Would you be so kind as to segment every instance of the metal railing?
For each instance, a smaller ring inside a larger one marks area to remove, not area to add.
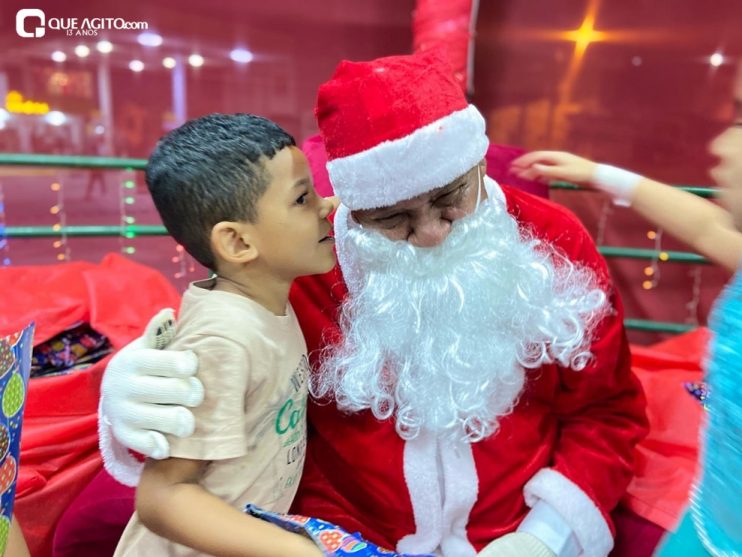
[[[103,237],[166,236],[168,231],[161,225],[129,225],[123,223],[119,226],[22,226],[5,228],[5,237],[16,238],[81,237]],[[20,154],[0,154],[0,166],[17,166],[96,169],[145,170],[146,159],[77,156]],[[665,251],[629,247],[599,246],[598,250],[604,257],[641,259],[694,264],[706,264],[710,263],[702,256],[693,252]],[[671,333],[678,334],[692,330],[694,326],[688,324],[626,318],[625,323],[626,328],[639,331]],[[699,196],[708,198],[717,196],[716,188],[692,186],[678,186],[679,188]],[[559,182],[551,185],[550,188],[560,190],[593,191],[570,183]]]

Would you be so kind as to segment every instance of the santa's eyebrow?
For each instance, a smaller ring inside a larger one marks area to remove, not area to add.
[[[434,197],[435,199],[452,193],[463,186],[467,184],[467,176],[465,175],[458,178],[448,185],[439,191]]]
[[[457,185],[459,185],[467,180],[469,176],[472,171],[472,169],[470,169],[470,170],[459,176],[454,179],[446,185],[441,188],[442,189],[453,187]]]

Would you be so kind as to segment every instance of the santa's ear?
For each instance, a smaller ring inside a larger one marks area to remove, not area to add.
[[[255,260],[258,256],[257,246],[251,237],[251,231],[249,227],[246,223],[227,221],[223,221],[216,224],[212,229],[210,238],[212,249],[217,259],[228,263],[237,264],[244,264]]]

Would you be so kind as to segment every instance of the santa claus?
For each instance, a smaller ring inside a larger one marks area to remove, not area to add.
[[[334,220],[339,268],[326,275],[298,280],[290,297],[307,339],[315,371],[308,415],[310,431],[304,475],[294,507],[297,512],[329,520],[376,543],[406,553],[436,553],[447,557],[516,556],[604,557],[613,547],[611,514],[632,476],[634,447],[645,432],[644,400],[638,383],[630,370],[621,303],[595,246],[577,219],[560,205],[497,184],[486,176],[483,160],[488,144],[483,116],[467,100],[439,57],[428,54],[384,58],[362,63],[341,62],[331,80],[320,87],[316,113],[329,159],[328,172],[342,204]],[[110,364],[103,386],[103,423],[112,426],[113,438],[104,435],[109,469],[120,477],[125,463],[117,441],[153,457],[167,457],[167,440],[160,432],[187,434],[190,425],[188,410],[177,406],[148,410],[153,402],[178,404],[199,398],[195,364],[187,353],[163,352],[129,349]]]

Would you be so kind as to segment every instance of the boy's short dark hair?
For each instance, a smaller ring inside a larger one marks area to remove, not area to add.
[[[285,147],[295,146],[294,138],[272,121],[252,114],[212,114],[189,121],[161,138],[148,161],[146,169],[146,181],[155,205],[167,230],[178,243],[201,264],[214,270],[216,263],[210,244],[210,234],[213,226],[222,221],[240,221],[255,222],[257,218],[256,204],[269,185],[270,179],[260,159],[264,156],[269,159]]]

